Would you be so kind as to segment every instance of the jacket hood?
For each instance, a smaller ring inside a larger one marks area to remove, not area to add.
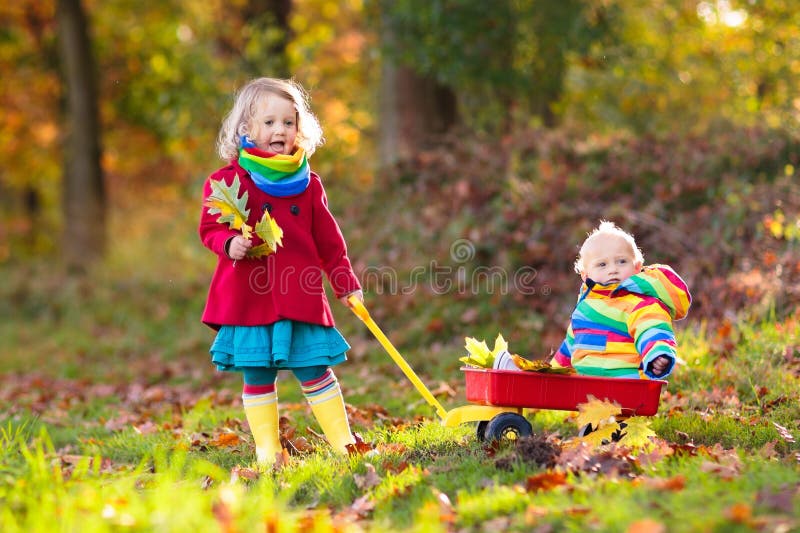
[[[668,265],[655,264],[645,266],[641,272],[621,282],[615,292],[623,289],[629,292],[657,298],[666,305],[673,320],[683,319],[687,315],[692,299],[687,285],[682,278]]]

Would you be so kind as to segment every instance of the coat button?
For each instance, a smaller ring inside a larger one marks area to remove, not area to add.
[[[299,206],[295,205],[291,205],[290,210],[291,214],[295,215],[295,216],[299,214],[300,210]]]
[[[262,211],[269,212],[270,214],[272,210],[272,206],[271,204],[267,202],[262,205]]]

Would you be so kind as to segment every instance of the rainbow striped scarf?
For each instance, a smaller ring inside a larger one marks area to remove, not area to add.
[[[307,188],[310,181],[310,169],[303,148],[298,148],[294,154],[289,155],[277,154],[258,149],[247,137],[242,137],[238,162],[248,172],[258,188],[268,194],[278,197],[285,197],[292,196],[302,193]]]

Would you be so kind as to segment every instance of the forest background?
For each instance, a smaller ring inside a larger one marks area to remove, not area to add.
[[[128,2],[13,2],[2,8],[2,116],[0,120],[0,262],[6,272],[4,320],[40,315],[67,280],[104,270],[133,283],[168,281],[198,315],[213,259],[194,236],[202,180],[221,163],[214,154],[215,134],[236,88],[253,76],[292,76],[307,88],[328,140],[312,161],[325,182],[371,306],[405,337],[437,347],[460,342],[465,333],[502,328],[522,353],[542,357],[558,345],[578,284],[571,267],[579,242],[602,217],[613,220],[636,235],[648,261],[671,263],[688,281],[695,297],[691,322],[722,327],[742,314],[792,313],[800,296],[798,153],[800,14],[791,1],[616,0],[498,2],[489,10],[482,1],[406,1],[241,0],[232,2],[175,0],[144,5]]]
[[[65,530],[104,531],[130,526],[184,529],[218,523],[222,531],[291,523],[301,530],[318,521],[388,530],[435,523],[442,530],[573,530],[626,531],[786,530],[795,526],[800,494],[797,478],[800,267],[800,9],[793,0],[507,0],[299,0],[17,1],[0,5],[0,338],[4,345],[0,375],[0,529],[50,532],[56,519]],[[544,359],[561,343],[580,281],[572,266],[579,244],[600,219],[611,219],[635,235],[647,262],[669,263],[688,281],[694,299],[689,318],[676,324],[683,359],[652,422],[658,451],[634,456],[623,448],[595,450],[578,463],[566,452],[554,468],[531,450],[572,441],[574,417],[544,410],[530,416],[537,438],[526,454],[487,446],[468,427],[443,428],[365,328],[342,306],[334,305],[337,324],[352,346],[347,364],[337,368],[352,425],[378,453],[343,459],[328,456],[297,390],[281,386],[282,434],[301,457],[279,473],[261,475],[252,469],[253,447],[241,410],[240,377],[214,372],[207,351],[214,333],[199,322],[216,257],[201,246],[196,232],[204,178],[222,164],[214,152],[215,135],[237,87],[256,76],[295,77],[309,92],[327,139],[310,162],[323,179],[373,316],[445,406],[464,400],[460,363],[466,336],[490,341],[502,333],[514,353]]]

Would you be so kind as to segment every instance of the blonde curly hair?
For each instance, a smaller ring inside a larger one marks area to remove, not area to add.
[[[323,133],[319,122],[310,109],[308,96],[305,90],[293,80],[263,77],[252,80],[243,86],[235,95],[233,107],[223,120],[217,139],[217,152],[220,158],[228,162],[237,158],[241,146],[240,137],[248,134],[248,125],[255,113],[257,103],[265,94],[272,94],[293,102],[297,111],[298,132],[296,143],[305,150],[307,158],[311,156],[319,145],[324,143]]]

